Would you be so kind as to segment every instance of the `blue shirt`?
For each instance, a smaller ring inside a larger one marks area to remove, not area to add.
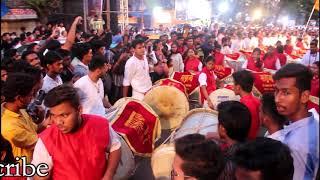
[[[284,127],[279,138],[280,141],[289,146],[294,162],[294,175],[293,180],[310,180],[315,179],[319,164],[319,114],[315,113],[310,113],[310,116],[290,124],[290,125]]]

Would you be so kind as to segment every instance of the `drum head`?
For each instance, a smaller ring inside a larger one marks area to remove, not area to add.
[[[130,178],[134,173],[135,169],[135,161],[134,156],[132,152],[126,142],[120,136],[121,148],[121,158],[119,163],[115,174],[113,178],[116,180],[126,180]]]
[[[231,90],[226,88],[221,88],[223,89],[218,89],[214,91],[211,93],[210,93],[209,97],[215,107],[220,103],[224,101],[237,100],[238,102],[239,98],[235,95],[234,91]]]
[[[175,154],[174,144],[173,143],[171,144],[165,144],[156,149],[153,153],[151,159],[151,165],[152,169],[155,179],[171,179],[171,174],[172,166]]]
[[[159,116],[162,129],[173,129],[180,125],[181,122],[185,114],[188,112],[189,108],[189,104],[186,95],[176,88],[175,87],[167,86],[157,86],[153,88],[145,95],[145,96],[143,101],[149,105],[156,113]]]
[[[191,134],[197,133],[200,134],[205,135],[209,132],[218,132],[218,113],[215,111],[208,109],[200,108],[189,111],[188,113],[184,119],[181,125],[174,134],[173,136],[173,140],[177,139],[186,135]]]

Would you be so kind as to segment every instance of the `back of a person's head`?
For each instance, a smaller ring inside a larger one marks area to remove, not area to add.
[[[310,90],[311,88],[312,72],[305,66],[301,64],[297,63],[290,63],[288,64],[287,64],[280,69],[274,74],[273,79],[276,81],[280,80],[284,78],[295,78],[296,82],[295,86],[299,89],[300,92],[302,92],[306,90]]]
[[[70,103],[76,110],[80,105],[80,101],[77,89],[69,85],[65,84],[64,84],[51,89],[46,95],[44,101],[44,105],[49,108],[51,108],[66,102]]]
[[[90,42],[92,49],[94,53],[98,51],[100,49],[98,48],[104,47],[107,45],[101,40],[94,40]]]
[[[15,56],[17,52],[17,49],[9,49],[4,52],[4,57],[8,57],[11,58]]]
[[[46,46],[45,48],[49,50],[53,50],[53,51],[61,48],[61,43],[57,40],[50,40]]]
[[[63,58],[69,56],[71,56],[71,52],[69,50],[63,49],[61,49],[61,48],[55,51]]]
[[[28,51],[24,51],[22,54],[21,58],[22,60],[26,60],[27,59],[25,58],[31,54],[37,54],[37,53],[31,50],[26,50]]]
[[[225,163],[222,152],[218,146],[214,141],[206,139],[203,135],[197,134],[190,134],[176,140],[175,145],[175,149],[176,153],[179,157],[183,159],[184,163],[182,165],[182,169],[185,175],[191,176],[196,178],[200,180],[210,180],[217,179],[222,171],[224,167]]]
[[[249,110],[246,106],[241,103],[237,101],[225,101],[218,104],[218,117],[219,125],[222,125],[226,131],[228,137],[239,142],[244,142],[247,138],[250,129],[251,121],[251,115]]]
[[[266,180],[292,180],[294,171],[293,159],[290,153],[290,149],[284,144],[279,141],[270,138],[260,137],[255,140],[248,142],[240,146],[238,150],[235,153],[233,159],[237,167],[242,168],[248,171],[261,171],[261,179]]]
[[[254,80],[254,78],[251,72],[246,70],[242,70],[233,73],[232,76],[234,80],[235,85],[240,85],[241,89],[246,92],[250,93],[252,91]]]
[[[263,113],[269,115],[272,120],[275,123],[282,127],[286,121],[286,117],[278,113],[275,101],[275,97],[273,93],[264,93],[261,99],[261,111],[262,109]]]
[[[48,51],[44,57],[44,61],[46,65],[52,65],[54,63],[63,59],[60,55],[61,54],[59,54],[55,51]]]
[[[95,71],[96,69],[104,67],[106,65],[107,61],[106,61],[104,56],[98,55],[94,55],[92,59],[88,65],[89,70],[91,71]]]
[[[2,92],[5,98],[5,102],[13,102],[15,101],[17,96],[25,97],[29,95],[32,92],[35,82],[34,78],[30,75],[26,73],[17,72],[15,73],[11,73],[9,74],[7,79],[2,90]]]
[[[74,45],[72,49],[72,51],[76,57],[80,60],[82,60],[85,55],[89,53],[87,52],[91,51],[89,50],[92,49],[90,44],[88,43],[78,43]]]
[[[284,46],[282,45],[278,45],[276,48],[278,53],[283,53],[284,51]]]

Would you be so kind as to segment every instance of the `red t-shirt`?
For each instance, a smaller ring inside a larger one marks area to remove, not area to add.
[[[280,62],[281,66],[284,66],[285,65],[287,61],[287,57],[282,53],[277,53],[277,56]]]
[[[260,123],[259,116],[260,100],[252,95],[252,94],[244,96],[240,99],[240,102],[247,106],[250,112],[251,116],[251,124],[248,136],[248,139],[252,140],[255,139],[259,130]]]

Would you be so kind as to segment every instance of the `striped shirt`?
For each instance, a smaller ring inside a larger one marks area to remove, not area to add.
[[[294,160],[294,180],[310,180],[315,179],[319,164],[319,114],[315,113],[309,113],[309,117],[304,118],[289,125],[284,127],[281,131],[280,139],[284,144],[288,145],[291,150],[291,154]]]

